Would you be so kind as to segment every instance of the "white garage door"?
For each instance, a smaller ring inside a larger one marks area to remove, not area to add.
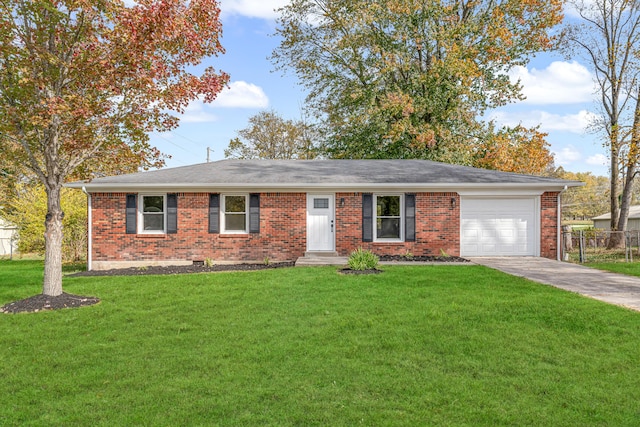
[[[483,198],[461,197],[461,256],[537,256],[537,251],[538,230],[537,197],[509,198]]]

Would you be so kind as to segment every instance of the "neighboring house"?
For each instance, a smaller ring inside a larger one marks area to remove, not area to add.
[[[17,248],[18,244],[17,237],[17,230],[18,230],[16,226],[1,218],[0,219],[0,256],[9,256],[17,253]]]
[[[629,214],[628,219],[627,230],[640,230],[640,205],[634,205],[629,208]],[[592,218],[594,224],[594,228],[606,230],[610,230],[611,214],[609,211],[608,213]]]
[[[554,259],[558,257],[560,193],[568,187],[579,186],[579,182],[501,172],[419,160],[225,160],[175,168],[102,178],[68,184],[72,188],[81,188],[89,194],[89,269],[99,269],[156,264],[188,264],[210,258],[215,262],[252,262],[294,260],[308,253],[345,256],[360,246],[381,255],[394,254],[471,256],[540,256]]]

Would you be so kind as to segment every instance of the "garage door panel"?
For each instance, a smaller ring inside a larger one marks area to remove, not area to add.
[[[463,240],[476,240],[479,236],[479,230],[475,228],[471,229],[463,230],[462,235]]]
[[[466,256],[515,256],[536,255],[536,223],[538,216],[536,212],[536,197],[507,199],[475,198],[463,198],[461,200],[461,255]]]
[[[498,237],[501,239],[513,239],[517,236],[514,235],[518,232],[516,230],[506,229],[500,229],[502,230],[498,230]]]
[[[496,230],[482,229],[480,232],[481,239],[492,239],[496,238],[496,234],[497,232]]]

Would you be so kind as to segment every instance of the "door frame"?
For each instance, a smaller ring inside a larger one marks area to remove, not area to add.
[[[306,216],[307,242],[306,246],[308,251],[313,252],[335,252],[336,243],[335,232],[336,228],[335,223],[335,193],[307,193],[306,198]],[[311,204],[314,198],[329,198],[329,206],[328,210],[330,227],[328,232],[330,243],[330,248],[326,249],[315,249],[310,247],[311,241],[310,235],[311,229],[309,222],[310,214],[313,208]]]

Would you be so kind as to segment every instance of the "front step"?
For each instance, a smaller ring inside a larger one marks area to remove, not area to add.
[[[336,251],[327,252],[309,251],[305,252],[305,256],[297,259],[294,266],[308,266],[331,265],[337,265],[339,266],[347,264],[347,257],[339,257]]]
[[[304,257],[323,257],[321,258],[328,257],[338,257],[338,253],[335,251],[307,251],[304,253]]]

